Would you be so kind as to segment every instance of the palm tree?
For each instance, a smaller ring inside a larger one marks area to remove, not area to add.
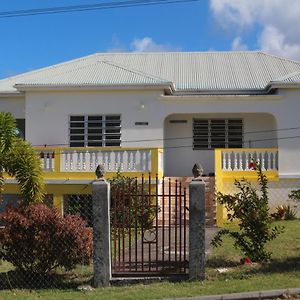
[[[4,184],[4,173],[16,178],[20,188],[20,192],[23,199],[23,203],[28,204],[42,201],[44,197],[44,186],[40,161],[35,151],[30,144],[17,136],[17,131],[16,122],[12,114],[5,112],[0,112],[0,197],[3,192]]]

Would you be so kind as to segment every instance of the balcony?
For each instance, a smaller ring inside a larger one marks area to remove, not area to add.
[[[249,167],[250,162],[257,162],[260,166],[262,170],[269,177],[278,177],[278,149],[272,148],[252,148],[248,149],[244,148],[240,149],[215,149],[215,161],[216,175],[217,179],[222,178],[240,179],[241,178],[252,179],[256,178],[256,173],[251,169]]]
[[[161,178],[163,175],[163,153],[162,149],[154,148],[69,148],[47,148],[49,147],[36,149],[39,154],[44,174],[44,179],[95,179],[95,170],[98,164],[104,165],[108,177],[114,176],[117,172],[121,172],[130,177],[140,177],[142,173],[146,174],[150,173],[154,177],[157,173]]]

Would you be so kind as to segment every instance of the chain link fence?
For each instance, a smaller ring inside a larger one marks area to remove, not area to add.
[[[0,217],[0,241],[1,245],[0,272],[0,290],[9,289],[71,288],[75,288],[81,285],[90,285],[93,274],[92,249],[93,251],[92,236],[92,226],[93,222],[92,201],[91,195],[64,195],[63,204],[63,217],[57,210],[53,209],[53,195],[46,195],[43,205],[24,206],[18,205],[19,195],[4,195],[3,199]]]
[[[269,203],[270,213],[275,213],[278,209],[279,206],[289,206],[295,213],[295,215],[298,219],[300,216],[300,203],[292,200],[288,197],[292,190],[300,189],[300,179],[281,179],[278,181],[268,181],[268,187]],[[239,192],[233,182],[223,182],[223,194],[233,194]],[[252,186],[258,191],[260,190],[260,185],[256,182],[251,182]]]

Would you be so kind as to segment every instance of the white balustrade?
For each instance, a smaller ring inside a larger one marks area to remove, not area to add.
[[[107,172],[151,172],[151,150],[147,149],[145,150],[118,150],[108,151],[102,150],[66,150],[62,151],[61,156],[61,172],[94,172],[98,164],[103,164]]]
[[[270,150],[250,149],[240,150],[235,150],[229,151],[231,150],[222,151],[221,160],[222,158],[222,171],[246,171],[250,170],[248,165],[252,162],[256,162],[260,165],[262,170],[278,170],[278,150]]]
[[[39,152],[38,153],[40,157],[41,165],[42,169],[46,172],[53,172],[54,170],[54,152],[50,150],[42,150]]]

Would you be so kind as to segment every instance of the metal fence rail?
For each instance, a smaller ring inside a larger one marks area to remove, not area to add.
[[[188,221],[186,191],[178,181],[173,182],[164,180],[160,181],[156,177],[153,181],[149,175],[146,180],[143,176],[140,182],[136,179],[119,185],[115,188],[112,188],[112,243],[113,255],[112,266],[113,276],[133,276],[146,275],[185,274],[187,270],[187,243],[188,239],[187,235]]]

